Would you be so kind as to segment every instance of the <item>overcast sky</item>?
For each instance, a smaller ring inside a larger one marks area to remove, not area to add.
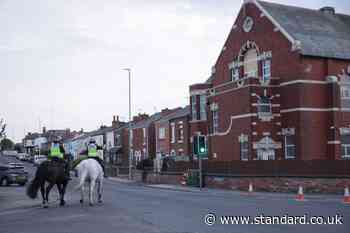
[[[190,84],[203,81],[209,77],[211,67],[215,62],[242,3],[236,0],[198,0],[194,1],[178,0],[124,0],[30,0],[0,0],[0,117],[4,117],[8,124],[7,135],[17,141],[23,138],[25,132],[38,131],[39,125],[49,128],[64,128],[92,130],[103,124],[111,125],[112,115],[120,115],[123,120],[127,120],[128,112],[128,75],[121,69],[129,66],[132,70],[132,99],[133,113],[144,112],[151,114],[167,107],[172,108],[186,105],[188,101],[188,88]],[[291,0],[275,0],[277,2],[317,9],[326,5],[334,6],[337,12],[350,13],[349,1]]]

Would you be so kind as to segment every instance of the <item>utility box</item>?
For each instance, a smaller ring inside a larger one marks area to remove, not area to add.
[[[197,187],[199,187],[200,183],[199,176],[200,173],[198,169],[191,169],[187,171],[189,172],[188,173],[186,183],[188,186]]]

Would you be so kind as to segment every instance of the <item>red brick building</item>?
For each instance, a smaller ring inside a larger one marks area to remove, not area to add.
[[[180,157],[189,158],[191,154],[190,133],[189,118],[190,120],[190,108],[191,107],[187,106],[185,107],[180,109],[173,114],[172,115],[169,119],[169,123],[170,129],[169,127],[170,137],[170,146],[169,151],[170,155],[176,156]]]
[[[131,148],[134,160],[138,162],[144,159],[151,158],[155,158],[156,154],[156,135],[155,122],[174,111],[175,110],[165,109],[160,112],[158,112],[150,116],[146,114],[140,114],[133,118],[133,122],[131,140],[132,141]]]
[[[164,116],[155,122],[156,138],[156,153],[159,158],[167,156],[179,156],[190,155],[189,134],[189,126],[188,122],[189,114],[189,106],[182,108],[178,108],[171,110],[171,113]]]
[[[190,86],[191,103],[191,134],[208,134],[209,158],[219,160],[253,160],[298,159],[302,160],[325,159],[350,159],[350,16],[336,13],[332,7],[324,7],[318,10],[307,9],[254,0],[245,0],[214,66],[212,70],[212,76],[204,83]]]

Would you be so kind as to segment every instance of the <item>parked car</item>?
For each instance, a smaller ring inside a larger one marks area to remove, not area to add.
[[[39,166],[42,162],[47,160],[47,156],[45,155],[35,155],[34,158],[34,166]]]
[[[25,153],[18,153],[19,154],[15,157],[19,160],[24,161],[28,160],[27,159],[27,154]]]
[[[24,186],[28,180],[28,174],[24,169],[24,167],[17,166],[5,165],[1,164],[3,165],[0,165],[0,185],[3,186],[7,186],[11,184],[18,184],[22,186]]]
[[[12,162],[8,164],[9,166],[19,168],[23,168],[24,169],[23,163],[14,163]]]
[[[14,150],[5,150],[1,152],[3,153],[2,154],[6,156],[17,156],[18,152]]]

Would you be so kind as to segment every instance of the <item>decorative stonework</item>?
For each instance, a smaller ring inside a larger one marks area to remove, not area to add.
[[[213,111],[218,110],[218,104],[216,103],[212,103],[210,106],[210,110]]]
[[[295,135],[295,128],[282,128],[282,135],[288,136],[293,135]]]
[[[253,149],[266,149],[264,150],[273,149],[281,149],[282,147],[281,143],[280,142],[276,142],[271,138],[267,136],[263,138],[258,142],[254,142],[253,145]]]
[[[243,23],[243,30],[246,32],[250,32],[252,29],[254,24],[254,20],[250,17],[248,17],[250,16],[246,17]]]

